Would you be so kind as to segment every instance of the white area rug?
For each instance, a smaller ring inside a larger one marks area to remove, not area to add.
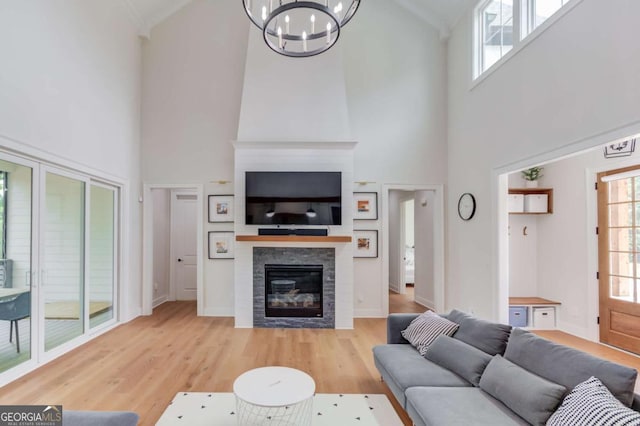
[[[403,424],[385,395],[379,394],[366,395],[362,394],[316,394],[314,398],[312,426],[347,426],[351,425],[368,426],[402,426]],[[235,397],[233,393],[217,393],[179,392],[175,397],[156,424],[160,426],[180,425],[197,426],[236,426],[236,413]]]

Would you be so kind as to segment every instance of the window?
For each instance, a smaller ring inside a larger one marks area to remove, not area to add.
[[[525,37],[539,26],[566,4],[570,0],[525,0],[523,3],[523,23],[522,27],[523,29],[521,39]]]
[[[513,46],[513,0],[492,0],[485,3],[483,7],[479,10],[480,25],[479,25],[481,45],[479,60],[480,71],[484,71],[490,67],[508,52]]]
[[[523,45],[522,41],[547,20],[572,0],[482,0],[478,5],[475,11],[474,66],[474,80],[495,64],[509,52],[513,49],[517,50]]]

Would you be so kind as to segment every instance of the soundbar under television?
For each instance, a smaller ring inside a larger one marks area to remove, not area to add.
[[[340,172],[280,172],[248,171],[245,176],[246,184],[245,192],[246,198],[246,225],[341,225],[342,184]]]

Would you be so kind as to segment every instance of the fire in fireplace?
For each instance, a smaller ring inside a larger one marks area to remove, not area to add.
[[[323,265],[279,265],[265,264],[265,317],[323,317]]]

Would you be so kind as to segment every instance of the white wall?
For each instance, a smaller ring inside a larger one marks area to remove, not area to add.
[[[506,292],[499,297],[497,262],[497,236],[507,228],[499,230],[497,216],[498,184],[493,171],[509,171],[509,164],[527,165],[524,159],[536,157],[534,162],[557,155],[551,151],[569,151],[603,142],[602,134],[623,136],[618,129],[640,127],[637,105],[640,98],[640,48],[633,28],[640,13],[640,2],[629,0],[616,2],[616,7],[597,0],[584,0],[478,85],[471,87],[471,12],[461,19],[449,40],[448,172],[449,176],[448,282],[446,296],[447,306],[473,311],[483,317],[506,320]],[[457,198],[464,192],[473,192],[478,202],[477,214],[471,221],[463,222],[456,215]]]
[[[69,165],[76,164],[121,179],[127,183],[124,226],[128,230],[123,257],[126,261],[125,294],[128,306],[123,306],[124,319],[132,318],[140,310],[140,211],[137,199],[139,194],[140,46],[136,31],[123,2],[106,2],[98,0],[68,0],[63,2],[40,1],[36,2],[4,1],[0,3],[0,47],[3,65],[0,72],[0,144]]]
[[[147,183],[206,183],[219,179],[233,180],[233,147],[231,143],[237,135],[249,22],[241,7],[234,1],[211,1],[197,0],[181,9],[151,31],[151,39],[143,41],[142,147],[144,154],[142,160],[143,180]]]
[[[405,284],[400,282],[400,268],[405,267],[402,261],[404,248],[400,245],[402,240],[401,235],[402,230],[401,227],[401,202],[406,199],[406,195],[402,191],[392,190],[389,193],[389,240],[388,244],[389,262],[389,274],[388,278],[390,291],[401,292],[401,287]]]
[[[539,294],[538,285],[538,225],[539,215],[529,215],[509,214],[508,236],[509,248],[509,297],[543,297]],[[509,175],[509,188],[525,188],[525,182],[519,171]],[[543,176],[539,181],[539,187],[546,187],[547,180]]]
[[[435,191],[416,191],[414,205],[415,227],[415,272],[414,295],[416,302],[428,307],[435,309],[435,302],[434,247],[434,221]]]
[[[223,186],[211,181],[234,180],[232,139],[260,139],[256,129],[265,129],[264,141],[277,137],[268,127],[243,119],[243,127],[255,125],[239,133],[240,107],[245,81],[245,62],[258,70],[275,60],[266,46],[254,45],[265,50],[247,57],[250,32],[255,32],[243,11],[235,3],[201,0],[192,2],[152,30],[151,39],[143,42],[143,176],[146,183],[204,183],[206,194],[229,194],[239,190],[238,181]],[[368,180],[376,183],[356,187],[356,191],[379,192],[383,183],[439,184],[446,182],[446,99],[445,44],[440,40],[438,32],[408,12],[383,0],[369,0],[362,4],[356,16],[344,29],[339,42],[327,55],[340,57],[343,69],[333,70],[331,76],[344,79],[335,83],[346,88],[348,130],[342,121],[329,132],[305,137],[304,142],[351,136],[358,143],[354,153],[355,172],[352,180]],[[376,259],[358,259],[354,261],[356,315],[383,315],[383,299],[386,295],[386,278],[382,278],[382,260]],[[206,261],[205,266],[205,313],[212,315],[233,315],[233,261]],[[281,90],[278,99],[260,99],[260,108],[268,109],[281,104],[296,105],[315,102],[313,95],[304,89],[294,92],[287,84],[288,78],[280,77],[265,82]],[[300,59],[289,70],[307,67],[308,59]],[[362,224],[367,229],[380,229],[380,220]],[[206,230],[221,230],[219,225],[205,224]],[[384,242],[378,241],[382,251]]]
[[[168,300],[169,296],[170,276],[169,268],[170,262],[170,213],[171,209],[170,200],[170,191],[166,189],[152,189],[151,192],[153,200],[153,286],[153,308]]]

